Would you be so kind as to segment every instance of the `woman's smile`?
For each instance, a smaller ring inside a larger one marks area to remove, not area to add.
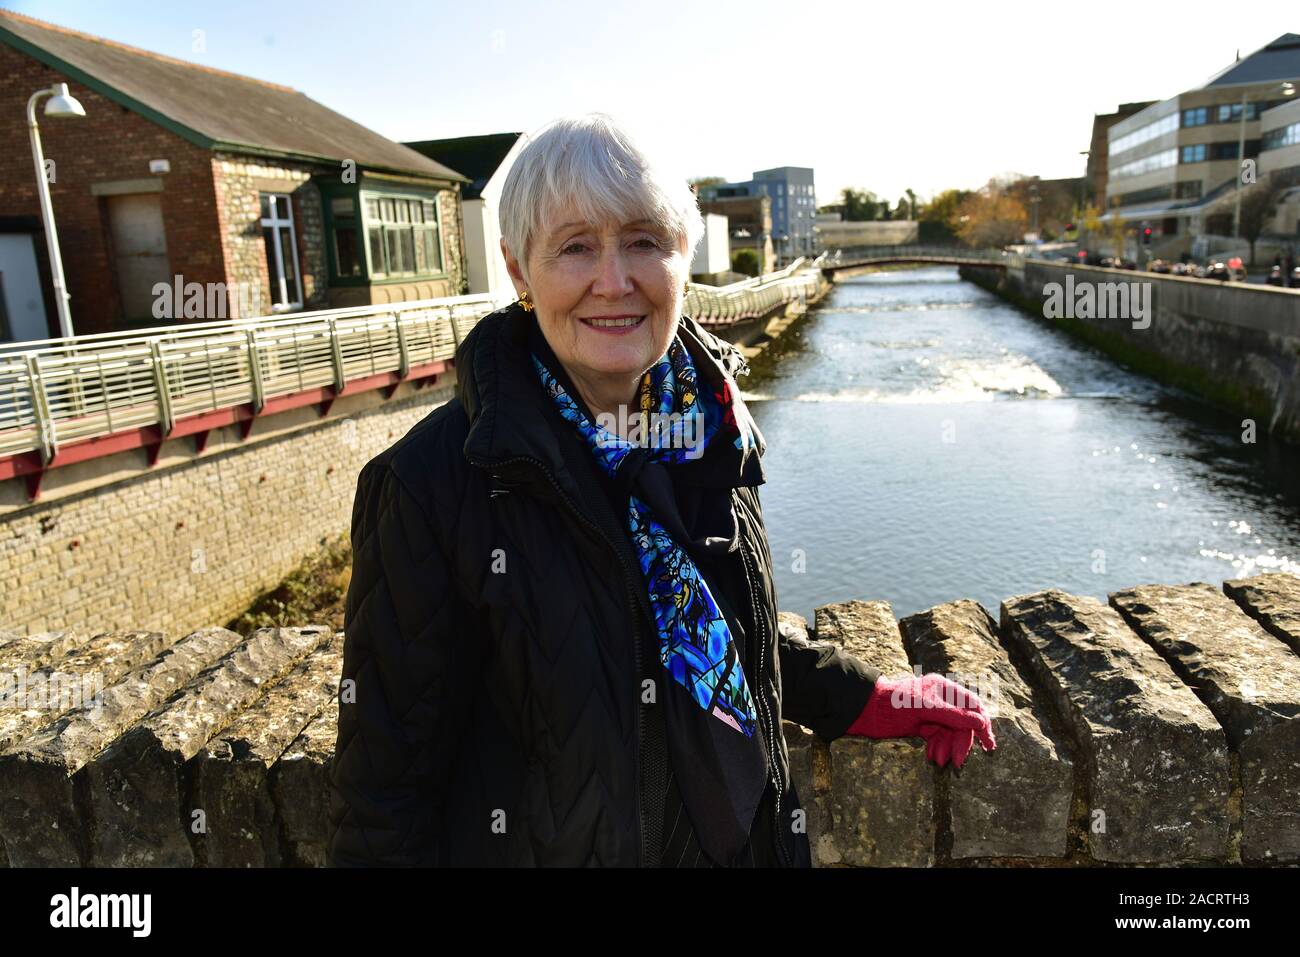
[[[643,325],[646,315],[636,315],[579,317],[579,321],[586,326],[604,334],[613,335],[625,335],[635,331]]]

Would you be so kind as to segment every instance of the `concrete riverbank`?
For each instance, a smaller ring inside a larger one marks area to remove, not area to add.
[[[816,291],[800,300],[791,301],[758,318],[746,320],[712,330],[720,337],[738,346],[747,359],[755,357],[782,335],[791,325],[827,296],[835,285],[819,272]]]
[[[926,760],[924,739],[823,741],[790,721],[784,727],[802,811],[790,825],[808,827],[817,866],[1100,866],[1191,863],[1300,864],[1300,577],[1275,573],[1213,585],[1142,585],[1115,592],[1106,603],[1053,590],[1007,598],[996,618],[975,602],[960,599],[897,621],[884,601],[855,601],[819,607],[811,624],[785,613],[782,630],[841,645],[890,676],[936,671],[977,690],[992,717],[997,750],[974,750],[959,776]],[[211,626],[185,635],[135,631],[0,635],[0,674],[23,677],[23,696],[0,710],[0,836],[9,866],[321,866],[328,837],[328,772],[336,737],[343,634],[324,627],[262,629],[246,637]],[[93,699],[54,701],[45,691],[57,681],[66,689],[98,689]]]
[[[1014,258],[1001,270],[963,266],[960,274],[1039,318],[1057,324],[1138,371],[1201,396],[1252,421],[1258,434],[1270,434],[1300,445],[1300,291]],[[1094,296],[1090,309],[1073,309],[1073,299],[1063,315],[1049,315],[1045,308],[1048,299],[1067,290]],[[1117,315],[1106,306],[1127,301],[1138,292],[1141,285],[1141,303],[1150,316]]]

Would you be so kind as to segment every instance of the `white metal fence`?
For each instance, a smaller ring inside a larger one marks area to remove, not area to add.
[[[462,338],[479,319],[506,303],[487,295],[471,295],[405,303],[155,328],[0,346],[0,457],[38,450],[43,464],[51,461],[60,444],[104,436],[132,428],[158,426],[165,437],[178,419],[247,403],[260,411],[269,399],[329,385],[340,392],[348,382],[382,373],[406,374],[411,368],[452,358]],[[817,290],[819,262],[798,261],[781,271],[723,287],[690,285],[683,311],[706,325],[721,326],[766,314],[784,303],[805,300]]]

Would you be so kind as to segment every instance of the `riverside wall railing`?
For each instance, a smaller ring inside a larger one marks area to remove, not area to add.
[[[238,422],[247,430],[255,417],[309,402],[319,402],[323,414],[334,397],[377,388],[395,389],[401,381],[430,379],[451,367],[458,344],[478,320],[506,302],[490,295],[470,295],[405,303],[181,325],[0,346],[0,480],[28,476],[30,498],[38,497],[40,474],[50,468],[131,447],[148,447],[153,455],[163,440],[189,434],[205,436],[209,429]],[[690,285],[683,310],[706,326],[721,327],[763,316],[791,302],[804,303],[819,290],[821,260],[800,260],[779,271],[721,287]],[[134,432],[130,445],[104,440]]]
[[[820,280],[819,270],[825,259],[825,254],[814,260],[800,258],[781,270],[720,287],[692,284],[685,297],[684,312],[707,327],[728,325],[762,317],[785,305],[796,301],[802,306],[818,292]]]
[[[973,248],[952,245],[904,244],[905,245],[843,247],[823,254],[819,259],[819,267],[828,274],[861,266],[883,265],[894,263],[924,263],[966,265],[988,265],[1006,266],[1009,254],[999,249]]]
[[[464,296],[389,306],[315,312],[288,317],[265,317],[48,341],[0,354],[0,457],[34,451],[48,464],[66,443],[101,437],[141,426],[157,426],[166,437],[179,419],[246,403],[260,412],[272,398],[328,386],[341,394],[350,382],[388,372],[404,379],[434,364],[449,361],[465,332],[497,304],[488,296]]]

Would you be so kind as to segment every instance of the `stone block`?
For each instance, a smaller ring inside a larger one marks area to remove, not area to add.
[[[948,805],[953,859],[992,857],[1065,857],[1068,850],[1068,827],[1073,788],[1074,766],[1068,737],[1054,726],[1050,702],[1023,679],[998,639],[996,623],[983,607],[972,600],[961,600],[934,607],[899,622],[910,657],[921,665],[924,673],[939,673],[978,695],[991,720],[997,747],[987,754],[976,740],[959,775],[948,775]]]
[[[327,863],[331,806],[331,766],[338,735],[338,699],[334,696],[321,712],[294,740],[271,769],[270,786],[284,840],[286,866],[324,867]]]
[[[1238,754],[1242,795],[1241,859],[1248,863],[1300,861],[1300,658],[1215,586],[1199,583],[1181,586],[1145,585],[1114,592],[1109,599],[1134,629],[1168,660],[1177,674],[1197,694],[1222,726],[1232,750]]]
[[[342,667],[342,632],[336,633],[200,750],[194,762],[199,806],[205,814],[205,830],[200,840],[204,865],[223,867],[279,866],[282,859],[274,805],[268,783],[269,770],[294,740],[331,700],[337,699]]]
[[[846,735],[830,743],[826,753],[830,782],[829,803],[831,822],[814,849],[821,863],[839,863],[852,866],[909,867],[931,866],[934,862],[934,823],[935,765],[926,758],[924,738],[878,740]],[[833,642],[889,678],[913,675],[891,607],[884,601],[849,601],[815,609],[816,640]]]
[[[106,689],[99,703],[72,712],[28,735],[0,757],[0,829],[14,866],[79,866],[88,862],[89,823],[80,812],[75,791],[86,786],[84,767],[129,728],[239,643],[242,636],[222,628],[206,628],[195,632],[164,650],[156,659],[140,667]]]
[[[1078,747],[1087,804],[1087,845],[1097,861],[1131,863],[1177,863],[1228,859],[1230,762],[1226,738],[1215,717],[1154,650],[1129,628],[1116,611],[1094,598],[1073,596],[1055,589],[1005,600],[1001,608],[1001,632],[1027,658],[1035,685],[1047,691]]]
[[[91,848],[91,866],[193,866],[195,859],[189,838],[201,818],[193,817],[182,826],[182,809],[191,808],[185,766],[206,744],[329,636],[329,630],[321,627],[259,629],[218,662],[208,668],[155,711],[124,734],[87,767],[95,825]]]

